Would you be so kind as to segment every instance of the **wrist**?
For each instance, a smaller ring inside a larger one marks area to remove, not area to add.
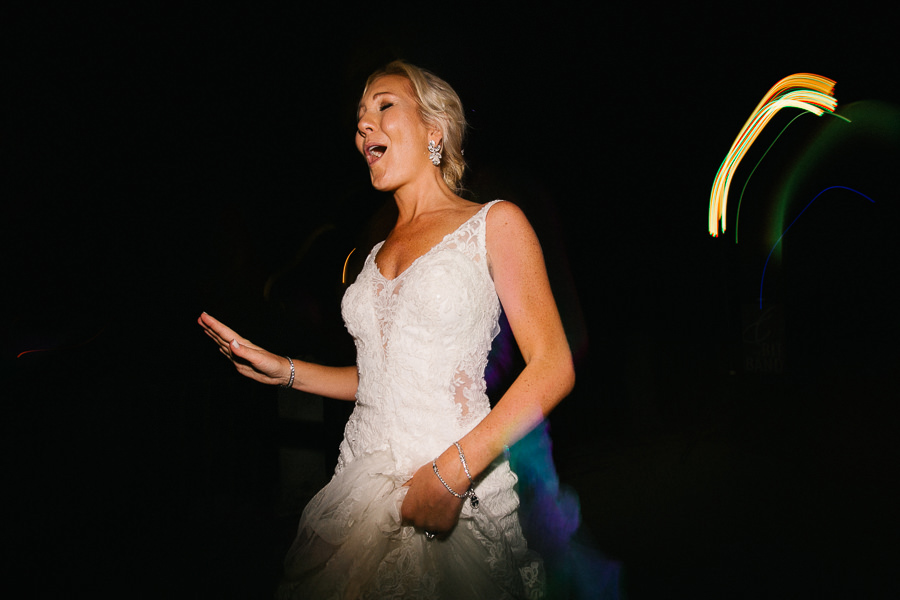
[[[456,442],[432,462],[434,473],[450,494],[464,500],[469,499],[472,507],[477,509],[479,502],[474,489],[474,483],[471,478],[461,446]]]
[[[444,480],[455,490],[462,491],[466,490],[469,486],[469,481],[464,471],[455,448],[452,445],[436,459],[436,463]]]
[[[289,357],[285,357],[288,362],[288,368],[284,378],[285,382],[279,385],[283,388],[292,388],[294,383],[295,375],[295,366],[293,360]]]

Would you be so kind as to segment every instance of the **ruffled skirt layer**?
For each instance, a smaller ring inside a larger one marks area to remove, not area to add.
[[[388,452],[376,452],[357,459],[344,466],[307,506],[301,518],[297,537],[285,560],[285,576],[276,596],[281,599],[385,599],[389,598],[472,599],[541,598],[543,590],[543,569],[539,556],[528,551],[517,517],[518,498],[514,490],[516,479],[506,460],[498,460],[475,488],[481,503],[476,510],[465,504],[458,525],[446,539],[427,540],[422,532],[401,524],[400,509],[407,490],[403,485],[410,477],[393,473],[393,462]]]

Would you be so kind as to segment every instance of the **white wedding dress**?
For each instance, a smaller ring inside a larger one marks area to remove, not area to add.
[[[427,540],[421,531],[401,524],[400,511],[408,481],[419,467],[428,463],[477,425],[491,411],[483,377],[492,341],[499,331],[500,307],[487,262],[485,240],[486,216],[494,202],[490,203],[391,281],[382,276],[374,260],[383,242],[373,247],[356,282],[347,289],[341,306],[346,325],[355,340],[358,354],[359,384],[355,408],[347,424],[334,477],[304,509],[296,539],[285,561],[285,577],[278,591],[279,598],[307,599],[412,598],[466,600],[475,599],[536,598],[542,596],[543,574],[541,560],[527,548],[517,517],[516,477],[505,457],[500,457],[474,483],[480,506],[464,503],[458,525],[446,539]]]

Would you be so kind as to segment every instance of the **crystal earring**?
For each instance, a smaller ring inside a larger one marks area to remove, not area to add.
[[[429,158],[435,166],[439,166],[442,158],[441,150],[442,148],[442,144],[438,144],[436,145],[434,141],[430,139],[428,146]]]

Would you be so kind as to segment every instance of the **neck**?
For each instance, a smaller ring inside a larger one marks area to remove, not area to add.
[[[436,169],[437,177],[430,176],[404,186],[394,191],[393,196],[398,208],[398,223],[408,223],[421,214],[445,208],[463,200],[450,189]]]

